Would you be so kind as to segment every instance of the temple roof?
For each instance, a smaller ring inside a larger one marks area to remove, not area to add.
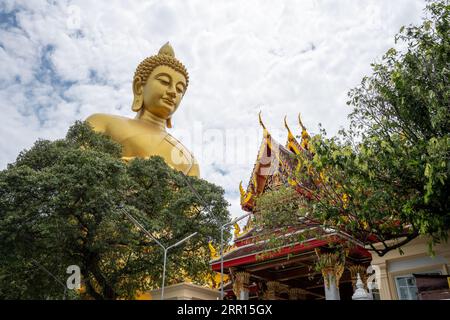
[[[270,228],[258,226],[255,222],[258,217],[258,212],[255,206],[255,198],[267,191],[275,190],[280,186],[291,186],[303,197],[312,199],[312,189],[321,183],[322,175],[318,181],[314,180],[308,161],[314,156],[314,150],[310,141],[310,137],[299,116],[299,124],[302,130],[299,142],[288,126],[286,118],[284,122],[287,133],[286,144],[282,145],[273,138],[263,123],[259,114],[259,122],[263,129],[263,138],[246,189],[240,183],[241,205],[243,210],[253,213],[248,220],[243,230],[236,223],[234,234],[234,243],[223,251],[223,261],[215,249],[210,262],[213,271],[220,271],[223,263],[224,273],[230,274],[232,279],[235,272],[245,272],[251,275],[250,287],[253,284],[254,297],[261,297],[261,282],[276,281],[283,286],[294,288],[299,288],[312,299],[324,299],[321,271],[315,270],[319,252],[333,250],[334,246],[345,244],[346,260],[346,266],[359,265],[368,265],[371,259],[371,255],[358,240],[342,231],[327,227],[307,214],[290,223],[288,227],[280,228]],[[351,274],[348,270],[340,281],[348,283],[347,287],[351,289]],[[228,294],[232,295],[233,288],[230,282],[227,288]],[[272,241],[273,238],[277,239],[276,244]]]
[[[353,237],[343,232],[334,229],[317,226],[308,228],[297,228],[288,233],[281,233],[280,236],[287,239],[294,239],[302,233],[308,232],[317,234],[314,236],[307,235],[303,241],[295,240],[284,244],[277,248],[273,248],[268,245],[269,239],[253,239],[239,246],[234,246],[223,255],[224,267],[242,266],[248,264],[254,263],[258,261],[270,260],[274,258],[301,252],[314,251],[315,248],[322,247],[327,247],[330,241],[334,243],[350,241],[355,243],[354,251],[352,255],[354,259],[366,260],[371,255]],[[220,270],[220,256],[210,260],[213,270]]]
[[[243,210],[253,213],[242,231],[239,225],[235,225],[234,243],[223,251],[223,261],[218,254],[213,255],[210,264],[213,271],[219,271],[223,268],[224,273],[230,274],[231,280],[236,272],[245,272],[250,275],[250,285],[253,289],[254,298],[261,298],[262,287],[270,281],[278,283],[286,288],[301,288],[302,292],[312,299],[324,299],[322,273],[316,269],[319,252],[327,252],[335,250],[336,246],[345,245],[345,266],[361,265],[366,267],[370,263],[371,255],[358,240],[343,231],[324,226],[307,214],[289,223],[289,227],[277,228],[270,228],[258,226],[255,222],[258,217],[258,211],[255,205],[255,198],[267,191],[275,190],[280,186],[292,186],[303,198],[312,199],[313,187],[320,187],[323,177],[315,178],[308,161],[314,156],[313,146],[310,142],[310,137],[299,116],[299,124],[302,130],[299,142],[288,126],[286,117],[284,123],[288,133],[285,145],[279,143],[270,135],[259,114],[259,122],[263,129],[263,137],[246,190],[240,182],[241,206]],[[341,282],[346,284],[345,288],[353,292],[351,284],[351,273],[349,268],[342,276]],[[230,282],[225,291],[232,295],[233,288]],[[278,296],[277,299],[287,299],[287,296]],[[274,237],[277,241],[273,242]]]
[[[253,167],[251,176],[245,191],[240,183],[241,205],[243,210],[248,211],[253,211],[254,207],[254,196],[264,192],[269,182],[277,184],[294,184],[289,179],[295,169],[299,170],[297,155],[302,155],[307,156],[312,154],[308,148],[309,136],[299,117],[299,122],[302,128],[302,141],[299,143],[288,126],[285,117],[285,126],[288,132],[287,139],[285,147],[272,138],[262,121],[260,113],[259,116],[259,122],[263,129],[263,137],[256,160]],[[270,181],[275,175],[278,181]]]

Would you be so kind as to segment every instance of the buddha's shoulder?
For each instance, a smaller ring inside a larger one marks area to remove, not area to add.
[[[113,128],[117,126],[132,125],[137,120],[121,116],[101,113],[97,113],[90,116],[85,120],[93,127],[94,130],[99,131],[105,131],[109,129]]]

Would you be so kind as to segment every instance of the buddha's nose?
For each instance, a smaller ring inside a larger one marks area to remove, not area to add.
[[[167,95],[172,96],[170,97],[175,97],[176,95],[175,90],[173,88],[169,87],[167,91]]]

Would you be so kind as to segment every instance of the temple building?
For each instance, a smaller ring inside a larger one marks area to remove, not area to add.
[[[211,268],[219,273],[222,266],[224,272],[231,280],[224,284],[225,299],[298,300],[313,300],[324,299],[328,300],[373,299],[418,299],[414,274],[423,273],[437,275],[448,275],[450,266],[450,248],[449,244],[436,247],[436,256],[432,259],[427,252],[426,239],[419,238],[404,246],[402,256],[393,251],[382,257],[368,250],[366,246],[353,236],[342,231],[324,227],[306,218],[291,228],[276,230],[264,230],[255,223],[259,213],[255,203],[255,198],[267,191],[277,189],[280,185],[291,186],[304,197],[308,197],[307,188],[303,188],[309,181],[292,181],[294,170],[305,170],[297,160],[302,157],[313,157],[313,152],[309,143],[310,137],[299,116],[299,124],[302,129],[300,142],[295,138],[285,120],[287,135],[286,143],[282,146],[272,137],[259,116],[259,120],[263,130],[263,139],[246,189],[240,184],[241,202],[242,209],[250,214],[248,221],[243,230],[236,224],[233,244],[223,251],[223,260],[218,250],[212,249]],[[279,239],[280,245],[274,248],[269,242],[271,237]]]

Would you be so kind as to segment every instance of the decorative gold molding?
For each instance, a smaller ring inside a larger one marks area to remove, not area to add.
[[[211,260],[214,260],[219,258],[219,255],[217,251],[213,245],[211,241],[208,244],[208,245],[210,252],[210,256]]]
[[[315,251],[318,258],[316,265],[316,270],[321,271],[325,282],[326,287],[329,288],[330,286],[329,280],[331,275],[331,281],[334,281],[337,288],[339,285],[339,281],[344,271],[345,261],[345,256],[342,252],[326,253],[321,253],[316,247]]]
[[[240,292],[243,291],[248,291],[248,288],[250,280],[250,273],[244,272],[238,272],[234,274],[233,281],[233,291],[236,296],[236,297],[240,297]]]
[[[367,275],[366,270],[367,268],[362,265],[352,265],[348,267],[348,268],[351,274],[351,279],[353,288],[355,291],[356,287],[357,275],[359,272],[362,281],[364,285],[364,287],[366,287],[367,281]]]
[[[269,281],[266,283],[267,289],[265,292],[264,296],[266,300],[274,300],[276,299],[276,295],[279,289],[280,283],[276,281]]]
[[[289,295],[289,300],[305,300],[307,292],[304,290],[300,288],[290,288],[288,293]]]

